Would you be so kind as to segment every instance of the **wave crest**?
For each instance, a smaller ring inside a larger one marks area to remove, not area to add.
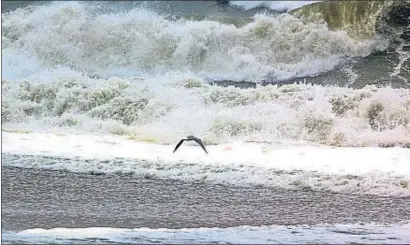
[[[238,139],[249,140],[281,139],[286,140],[306,140],[318,143],[339,146],[378,146],[410,145],[410,95],[408,89],[380,88],[373,86],[356,89],[297,84],[280,86],[274,85],[245,89],[211,86],[199,78],[172,73],[162,76],[138,78],[91,79],[82,75],[75,80],[71,76],[58,74],[47,83],[39,82],[34,78],[22,81],[3,80],[3,99],[2,121],[7,129],[26,126],[40,127],[45,124],[56,130],[67,128],[75,128],[81,131],[94,131],[119,134],[138,139],[150,139],[160,143],[169,143],[186,134],[202,135],[208,143],[217,144]],[[187,80],[199,86],[186,87]]]
[[[128,75],[176,70],[189,70],[210,78],[221,78],[235,80],[256,80],[268,76],[283,79],[312,75],[332,69],[346,58],[368,55],[377,50],[384,50],[388,44],[381,39],[356,41],[352,39],[343,31],[330,31],[325,24],[313,23],[306,23],[288,14],[282,14],[278,16],[256,15],[253,21],[243,26],[238,27],[213,21],[197,21],[168,19],[158,14],[139,8],[123,13],[99,14],[92,7],[76,2],[69,2],[20,9],[2,15],[3,20],[2,24],[4,43],[3,49],[6,55],[21,53],[36,57],[44,66],[53,67],[60,65],[97,76]]]

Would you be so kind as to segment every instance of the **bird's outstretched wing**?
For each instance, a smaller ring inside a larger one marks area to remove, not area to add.
[[[174,154],[175,152],[185,140],[186,139],[181,139],[177,145],[176,146],[173,152]]]
[[[201,146],[204,151],[208,154],[208,153],[201,139],[195,137],[194,140],[196,142]]]

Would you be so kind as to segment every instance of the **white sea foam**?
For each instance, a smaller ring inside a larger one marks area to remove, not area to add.
[[[400,89],[367,87],[359,90],[307,85],[272,86],[249,89],[222,88],[206,85],[207,78],[257,81],[267,75],[280,79],[317,74],[331,69],[347,58],[367,55],[387,47],[387,40],[352,40],[344,31],[331,31],[324,24],[305,23],[285,13],[279,16],[256,15],[253,21],[241,27],[210,21],[196,21],[168,18],[140,7],[127,12],[100,14],[91,3],[88,7],[80,2],[56,2],[43,6],[29,7],[2,14],[3,42],[2,73],[2,123],[6,130],[25,130],[49,132],[96,133],[112,133],[158,143],[169,143],[179,136],[189,134],[202,135],[208,144],[217,144],[241,140],[262,140],[267,138],[281,140],[306,140],[316,143],[339,146],[403,145],[410,142],[410,96],[408,90]]]
[[[182,243],[199,244],[221,243],[248,244],[277,244],[290,243],[294,244],[319,243],[344,244],[359,243],[374,243],[374,242],[386,244],[405,244],[410,242],[410,228],[408,224],[400,225],[356,224],[349,225],[329,225],[307,226],[269,226],[257,227],[247,226],[224,228],[158,229],[142,228],[128,229],[104,227],[76,228],[31,229],[18,232],[12,232],[2,231],[2,242],[6,244],[14,242],[39,243],[48,243],[59,244],[68,242],[74,244],[79,243],[83,244],[88,243],[110,242],[131,243],[142,243],[146,244],[151,243],[171,243],[178,244]]]
[[[253,21],[243,26],[224,24],[214,21],[195,21],[171,18],[140,8],[120,13],[100,14],[91,5],[87,7],[80,2],[56,2],[44,6],[30,7],[2,14],[2,69],[2,130],[37,132],[26,136],[28,140],[6,133],[7,153],[75,156],[98,159],[87,165],[85,160],[51,163],[27,161],[14,161],[8,166],[37,167],[75,171],[135,172],[185,180],[195,179],[234,184],[257,184],[290,187],[301,183],[313,188],[339,191],[388,195],[408,195],[408,189],[401,187],[400,182],[407,183],[408,169],[404,162],[408,161],[408,149],[379,149],[374,146],[410,145],[410,90],[370,86],[360,89],[306,85],[269,86],[246,89],[210,86],[206,78],[258,81],[267,75],[280,79],[317,74],[329,70],[349,58],[366,56],[377,50],[385,50],[388,42],[377,37],[373,40],[353,40],[344,31],[332,31],[324,24],[306,23],[288,14],[276,16],[256,15]],[[92,140],[93,136],[66,136],[59,138],[52,135],[37,145],[31,137],[45,138],[41,133],[96,134],[117,134],[140,142],[118,142],[123,150],[115,151]],[[206,157],[198,148],[185,147],[183,153],[171,154],[170,144],[190,133],[202,137],[213,153]],[[130,158],[122,164],[98,161],[102,158]],[[304,173],[278,175],[273,169],[300,170]],[[304,141],[304,146],[283,147],[290,141]],[[244,143],[244,141],[275,141],[273,145]],[[361,179],[350,179],[333,177],[351,174],[360,175]],[[153,164],[148,167],[135,163],[134,159],[149,161]],[[157,170],[155,165],[172,166],[173,170]],[[315,175],[313,171],[332,176],[328,179]],[[68,144],[70,137],[81,145]],[[328,146],[350,147],[343,149],[333,149]],[[132,146],[144,150],[135,153]],[[14,142],[28,147],[23,149]],[[222,173],[214,173],[217,167]]]
[[[7,67],[13,66],[20,57],[19,66],[27,72],[27,62],[36,60],[46,67],[65,66],[93,75],[102,76],[115,76],[134,75],[143,72],[191,71],[209,78],[240,80],[258,80],[268,75],[280,79],[312,75],[329,70],[350,57],[362,57],[387,47],[386,41],[381,39],[356,41],[352,39],[343,31],[332,31],[324,24],[306,23],[286,13],[276,17],[265,15],[256,15],[251,23],[241,27],[210,21],[169,20],[159,14],[140,8],[124,13],[98,14],[92,8],[78,2],[58,2],[50,5],[22,9],[2,14],[3,61]],[[13,67],[12,72],[18,73],[17,68]],[[17,74],[7,74],[9,79]],[[29,54],[29,59],[23,58]]]
[[[192,74],[182,73],[168,73],[163,75],[102,79],[93,79],[65,68],[59,68],[54,71],[42,72],[20,80],[2,80],[2,110],[3,130],[27,130],[49,132],[69,132],[86,133],[92,132],[124,135],[143,141],[150,141],[158,143],[170,143],[177,138],[189,134],[200,135],[209,144],[217,144],[241,140],[307,140],[312,142],[336,146],[360,146],[401,145],[410,144],[410,93],[408,89],[378,88],[371,86],[359,89],[302,85],[270,86],[247,89],[217,87],[207,85],[203,79]]]
[[[239,7],[245,9],[243,10],[248,10],[260,7],[263,7],[268,8],[275,11],[289,11],[303,6],[308,5],[319,2],[322,2],[320,1],[230,1],[229,3],[233,6]]]
[[[410,195],[410,191],[406,185],[410,179],[410,151],[402,148],[381,149],[377,148],[334,148],[323,146],[307,146],[302,143],[278,142],[270,144],[240,142],[220,145],[208,146],[209,155],[205,154],[201,148],[197,146],[183,145],[174,155],[172,152],[174,145],[161,145],[125,140],[120,137],[83,135],[63,135],[31,133],[27,134],[3,133],[3,153],[16,154],[21,157],[4,158],[3,166],[11,166],[29,168],[40,168],[78,172],[127,173],[135,173],[141,176],[150,176],[188,181],[200,181],[231,184],[240,186],[253,185],[262,185],[289,188],[303,188],[307,187],[319,190],[328,190],[353,193],[364,193],[380,195]],[[61,157],[61,159],[53,159],[31,158],[24,155]]]
[[[140,8],[124,13],[100,14],[79,2],[56,2],[48,5],[21,9],[2,15],[2,125],[5,130],[33,133],[2,133],[2,166],[64,170],[75,172],[125,173],[188,181],[203,181],[236,185],[262,185],[287,188],[307,187],[312,189],[364,194],[409,196],[410,166],[410,150],[403,148],[378,148],[373,146],[410,143],[410,92],[405,89],[367,87],[357,89],[304,85],[272,86],[243,89],[209,86],[204,78],[258,81],[268,75],[280,79],[313,75],[330,70],[350,58],[367,56],[375,51],[384,50],[388,43],[378,37],[373,40],[353,40],[344,31],[331,31],[323,24],[305,23],[285,13],[279,16],[257,15],[249,24],[237,26],[210,21],[175,20]],[[409,242],[408,227],[348,226],[303,228],[297,227],[253,227],[170,230],[104,228],[29,230],[18,233],[2,232],[6,241],[51,242],[66,242],[74,237],[81,243],[95,240],[89,234],[115,241],[138,242],[190,242],[194,240],[205,243],[217,241],[239,243],[307,242],[306,237],[310,235],[313,242],[341,242],[346,236],[346,231],[354,233],[367,231],[363,236],[349,236],[345,243],[381,240],[388,243],[387,236],[397,238],[393,243]],[[185,144],[173,155],[174,144],[188,133],[205,138],[210,155],[206,155],[199,147]],[[262,6],[277,10],[291,10],[302,2],[265,2],[239,3],[246,9]],[[111,136],[106,134],[119,134],[125,137]],[[346,147],[335,148],[328,145]]]

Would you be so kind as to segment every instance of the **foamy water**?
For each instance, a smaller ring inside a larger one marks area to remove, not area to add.
[[[69,242],[73,244],[80,243],[82,244],[87,243],[109,242],[122,243],[180,243],[201,244],[220,243],[253,244],[257,243],[262,244],[269,244],[290,243],[295,244],[304,243],[323,243],[340,244],[363,243],[405,244],[410,242],[410,229],[409,225],[351,224],[353,225],[330,225],[312,226],[275,226],[253,227],[249,226],[226,228],[205,228],[183,229],[154,229],[144,228],[126,229],[102,227],[76,228],[32,229],[15,233],[13,232],[3,232],[3,241],[6,245],[10,242],[49,243],[57,244]]]
[[[359,89],[303,85],[269,86],[252,89],[224,88],[207,85],[204,80],[192,74],[170,73],[164,75],[101,79],[89,78],[79,73],[63,69],[52,72],[37,74],[21,80],[3,80],[3,129],[10,131],[20,130],[55,132],[105,133],[123,135],[144,141],[160,143],[170,143],[181,137],[192,134],[202,137],[207,144],[217,144],[240,140],[303,140],[335,146],[357,146],[404,145],[410,143],[410,93],[408,89],[378,88],[371,86]]]
[[[2,121],[7,131],[21,130],[55,132],[118,134],[159,143],[169,143],[182,136],[193,134],[203,137],[208,144],[217,144],[239,140],[306,140],[316,143],[339,146],[403,145],[410,142],[410,95],[407,89],[379,88],[371,86],[356,90],[348,88],[328,87],[307,85],[269,86],[252,89],[224,88],[207,85],[208,79],[258,80],[267,76],[280,79],[313,75],[330,70],[352,58],[363,57],[387,47],[388,41],[378,37],[373,40],[352,40],[344,31],[331,31],[323,24],[305,23],[288,14],[278,16],[256,15],[251,23],[238,27],[213,21],[195,21],[180,19],[170,19],[142,8],[136,8],[128,12],[100,14],[92,5],[84,5],[80,2],[57,2],[44,6],[30,7],[3,14],[2,103]]]
[[[100,12],[96,5],[70,1],[23,8],[2,15],[2,131],[2,166],[70,171],[91,174],[108,174],[129,173],[138,178],[155,178],[243,186],[258,186],[401,197],[410,195],[410,150],[406,148],[410,145],[410,93],[408,89],[382,86],[376,81],[365,81],[346,65],[387,49],[390,43],[387,37],[377,36],[361,40],[351,38],[345,31],[329,29],[326,24],[304,22],[286,12],[279,15],[257,14],[249,21],[228,24],[209,19],[194,21],[158,13],[140,6],[129,10]],[[3,242],[58,243],[86,243],[105,242],[150,243],[346,243],[358,242],[409,243],[409,225],[351,224],[290,227],[269,226],[259,227],[204,228],[178,230],[141,228],[125,229],[107,227],[32,229],[18,232],[2,231]],[[323,74],[342,67],[349,80],[345,84],[360,82],[377,85],[357,89],[341,87],[301,84],[260,86],[246,89],[208,85],[210,80],[252,81],[257,83],[266,78],[279,81]],[[266,1],[230,1],[230,5],[246,10],[262,7],[277,11],[288,11],[317,1],[270,2]],[[190,134],[203,138],[208,150],[208,156],[197,145],[185,144],[173,155],[172,150],[179,139]],[[400,72],[408,59],[408,52],[399,48],[399,61],[391,75],[407,81]]]
[[[310,146],[302,142],[292,142],[252,143],[241,142],[211,146],[206,146],[210,154],[205,154],[200,147],[191,145],[184,145],[173,155],[174,145],[162,145],[126,140],[120,137],[105,136],[40,134],[34,133],[26,134],[3,133],[3,154],[14,154],[4,158],[3,166],[8,166],[28,168],[39,168],[87,173],[133,173],[137,176],[150,176],[160,178],[188,181],[204,181],[210,183],[220,183],[240,186],[259,185],[279,187],[292,189],[307,188],[318,190],[331,190],[335,192],[401,196],[409,196],[410,192],[407,186],[410,179],[410,151],[402,148],[381,149],[377,148],[333,148],[325,146]]]
[[[312,75],[330,70],[352,58],[364,57],[387,47],[388,41],[380,37],[369,40],[353,40],[343,31],[331,31],[323,24],[304,22],[288,14],[274,16],[257,14],[251,22],[242,26],[230,25],[208,20],[196,21],[172,18],[138,7],[125,12],[99,13],[93,4],[86,5],[79,2],[54,2],[46,5],[22,8],[2,15],[3,38],[2,113],[3,130],[10,132],[30,132],[28,141],[17,134],[5,134],[8,152],[35,154],[41,152],[72,154],[79,149],[72,147],[62,147],[70,137],[81,143],[82,157],[129,157],[141,160],[172,162],[182,160],[186,162],[203,162],[217,166],[232,163],[290,170],[317,171],[331,175],[381,172],[385,174],[406,174],[404,162],[408,160],[408,150],[371,148],[381,146],[408,146],[410,142],[410,93],[408,89],[369,86],[359,89],[300,84],[280,86],[274,85],[246,89],[212,86],[206,82],[210,79],[257,80],[268,75],[280,79]],[[90,134],[118,136],[140,142],[135,144],[146,152],[138,155],[118,154],[89,151],[87,144],[93,145]],[[167,146],[190,134],[200,137],[213,152],[212,156],[204,157],[201,152],[189,151],[179,160],[177,155],[171,155]],[[247,182],[257,184],[273,183],[277,178],[270,176],[256,176],[240,182],[241,174],[232,183]],[[390,177],[383,177],[380,183],[385,186],[376,193],[385,193],[392,188],[405,193]],[[250,144],[245,141],[273,143],[280,148],[271,153],[271,145]],[[303,141],[303,146],[284,147],[287,142]],[[22,153],[15,143],[28,144]],[[47,138],[40,144],[34,143],[34,137]],[[105,166],[106,171],[124,171],[111,166]],[[233,152],[223,150],[231,144],[235,145]],[[332,149],[328,146],[345,147],[368,147]],[[61,138],[54,137],[51,133],[68,135]],[[211,177],[222,182],[230,179]],[[61,168],[74,169],[70,164]],[[349,188],[357,183],[353,181],[349,184]],[[361,186],[354,191],[364,191]],[[202,173],[193,175],[202,178]],[[288,183],[296,180],[289,177]],[[354,72],[347,70],[354,77]]]
[[[329,70],[350,57],[364,57],[377,50],[385,50],[387,43],[382,39],[357,41],[350,38],[342,31],[330,31],[325,24],[306,23],[286,13],[276,17],[257,14],[252,22],[244,26],[238,27],[213,21],[170,20],[147,9],[137,8],[128,12],[97,15],[91,6],[87,7],[79,2],[65,2],[29,9],[20,9],[8,14],[3,14],[3,54],[11,60],[3,60],[4,70],[8,70],[6,77],[16,76],[19,71],[13,66],[17,63],[24,69],[22,65],[28,61],[24,56],[35,57],[36,61],[48,67],[65,66],[96,76],[118,76],[173,71],[190,71],[209,78],[240,80],[260,79],[268,75],[280,79],[312,75]],[[25,60],[12,61],[21,58]]]
[[[380,149],[379,146],[408,146],[410,142],[410,93],[408,89],[369,86],[359,89],[301,84],[260,86],[246,89],[212,86],[206,82],[210,79],[257,80],[267,75],[281,79],[311,75],[327,71],[353,58],[364,57],[387,47],[388,41],[378,36],[373,40],[353,40],[343,31],[330,31],[325,24],[305,23],[288,14],[273,16],[257,14],[251,22],[240,27],[208,20],[194,21],[167,17],[140,7],[125,12],[99,13],[93,4],[85,5],[80,2],[56,2],[46,5],[26,8],[3,14],[2,101],[2,116],[3,130],[9,132],[27,132],[31,134],[3,134],[6,152],[16,154],[43,155],[71,157],[77,154],[81,159],[57,164],[45,163],[43,159],[10,162],[8,166],[37,167],[75,171],[136,172],[169,178],[202,180],[239,185],[258,184],[291,188],[295,186],[307,186],[313,189],[384,195],[407,195],[408,168],[409,150],[400,148]],[[207,157],[195,147],[173,155],[170,149],[178,140],[191,134],[201,137],[212,153]],[[114,151],[105,144],[98,144],[105,137],[112,138],[122,149]],[[127,158],[122,165],[112,164],[111,159],[120,157]],[[156,170],[155,165],[173,166],[172,170]],[[303,172],[278,174],[276,169],[289,171],[298,170]],[[150,161],[152,165],[143,167],[134,161]],[[175,165],[178,161],[195,165]],[[93,159],[91,164],[84,164],[86,158]],[[353,80],[353,70],[346,69]],[[358,179],[348,176],[352,174],[362,176]]]
[[[229,3],[233,6],[239,7],[245,9],[243,10],[255,9],[253,8],[263,7],[268,8],[272,10],[279,11],[289,11],[307,5],[319,2],[322,2],[320,1],[229,1]]]

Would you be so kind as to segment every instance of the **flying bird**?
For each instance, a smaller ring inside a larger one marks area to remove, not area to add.
[[[187,136],[187,138],[183,139],[182,138],[176,146],[173,152],[174,154],[175,152],[181,145],[184,141],[194,141],[200,145],[204,151],[208,154],[208,153],[201,139],[198,138],[194,136],[190,135],[191,136]]]

